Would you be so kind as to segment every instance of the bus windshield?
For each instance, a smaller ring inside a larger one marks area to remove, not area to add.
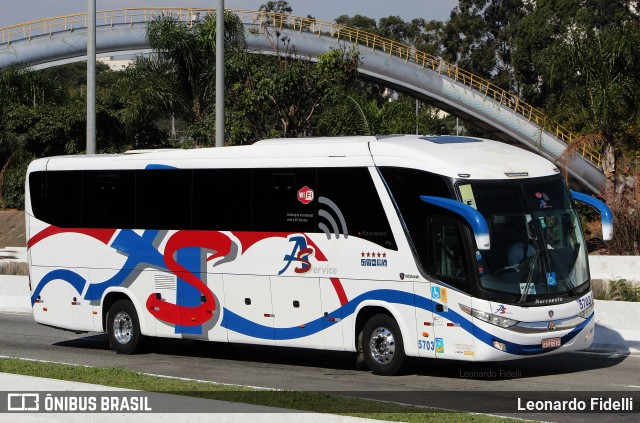
[[[458,186],[462,200],[483,214],[489,225],[492,249],[476,253],[481,286],[487,290],[520,295],[519,303],[538,295],[574,293],[576,288],[589,280],[586,249],[576,211],[572,204],[570,194],[560,177],[542,180],[522,180],[517,183],[475,182]]]

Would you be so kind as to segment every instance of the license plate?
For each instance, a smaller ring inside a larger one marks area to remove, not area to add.
[[[561,346],[561,338],[548,338],[542,340],[542,348],[545,349],[553,348],[557,348]]]

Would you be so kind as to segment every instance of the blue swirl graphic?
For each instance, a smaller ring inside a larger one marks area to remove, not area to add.
[[[433,301],[424,297],[401,291],[381,289],[367,292],[360,295],[332,312],[326,317],[321,317],[299,326],[284,328],[275,328],[271,326],[262,325],[242,317],[225,308],[221,326],[229,330],[248,336],[263,339],[285,340],[296,339],[315,334],[337,323],[329,320],[330,317],[339,317],[344,318],[354,313],[357,307],[366,300],[378,300],[398,304],[413,306],[432,312],[460,325],[461,328],[482,342],[492,347],[494,339],[505,344],[507,353],[517,355],[533,355],[551,351],[551,349],[542,349],[541,344],[522,345],[504,340],[482,329],[460,314],[450,309],[446,312],[433,312]],[[563,346],[575,337],[592,319],[593,315],[560,339]]]
[[[86,279],[74,272],[66,269],[57,269],[50,272],[43,277],[34,291],[31,297],[31,305],[33,306],[36,300],[45,286],[49,283],[55,280],[61,280],[68,283],[81,295],[86,284]]]
[[[99,300],[102,296],[105,290],[114,286],[120,286],[139,265],[144,264],[150,265],[162,270],[167,270],[164,261],[163,255],[153,246],[153,242],[158,234],[158,230],[147,230],[141,236],[132,230],[121,230],[111,246],[115,249],[128,257],[122,268],[111,278],[106,281],[100,283],[92,284],[92,289],[89,290],[85,296],[85,300]]]

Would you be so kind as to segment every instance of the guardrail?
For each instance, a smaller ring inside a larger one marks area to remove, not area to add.
[[[515,112],[567,144],[571,144],[574,137],[570,131],[555,123],[541,111],[528,104],[518,97],[482,78],[430,54],[416,50],[414,47],[364,31],[314,19],[270,12],[245,10],[226,9],[226,11],[237,15],[244,24],[255,25],[255,31],[267,25],[280,29],[287,28],[341,39],[395,56],[435,71],[484,95]],[[145,23],[161,15],[169,15],[186,22],[194,22],[200,19],[201,15],[215,13],[215,9],[177,8],[142,8],[136,9],[109,10],[97,12],[96,25],[107,26],[126,24]],[[58,31],[87,27],[87,13],[82,13],[45,19],[7,27],[0,29],[0,42],[9,44],[13,41],[29,39],[35,36],[50,35]],[[602,153],[583,144],[577,152],[600,169],[602,162]]]

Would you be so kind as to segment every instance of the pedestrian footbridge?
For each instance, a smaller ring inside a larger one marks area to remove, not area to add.
[[[360,51],[363,60],[359,69],[361,76],[415,97],[476,125],[491,133],[495,139],[517,144],[536,152],[555,162],[566,171],[572,181],[597,194],[604,184],[600,154],[583,147],[567,158],[567,146],[572,142],[572,134],[549,120],[545,115],[517,97],[481,78],[431,55],[416,50],[410,46],[355,29],[311,19],[267,12],[226,9],[237,14],[244,24],[249,49],[257,53],[273,55],[294,49],[297,56],[313,58],[335,48],[354,47]],[[87,33],[86,14],[76,14],[31,22],[0,29],[0,69],[16,63],[25,63],[38,69],[86,59]],[[97,13],[96,51],[100,55],[117,55],[151,51],[146,36],[146,24],[161,14],[170,15],[187,22],[194,22],[206,14],[215,13],[214,9],[160,8],[101,11]]]

